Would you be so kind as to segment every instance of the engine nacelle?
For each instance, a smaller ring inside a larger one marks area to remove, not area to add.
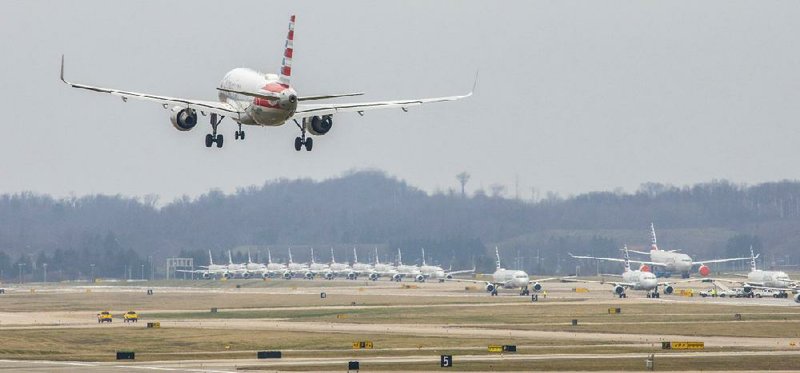
[[[706,277],[710,275],[711,271],[709,267],[705,265],[701,265],[698,270],[699,274],[703,277]]]
[[[252,277],[252,273],[248,272],[244,272],[243,274],[242,272],[242,276],[244,279],[248,279]]]
[[[289,271],[285,271],[282,275],[283,278],[287,280],[291,279],[293,276],[293,274]]]
[[[449,280],[449,279],[453,279],[454,278],[452,274],[448,274],[444,277]]]
[[[625,288],[622,286],[618,285],[614,287],[614,293],[618,295],[620,295],[624,293],[625,292]]]
[[[415,279],[416,282],[425,282],[425,276],[424,276],[420,274],[416,276]]]
[[[667,294],[673,294],[674,292],[674,287],[670,284],[665,284],[664,287],[664,293]]]
[[[742,292],[743,290],[744,294],[748,294],[748,295],[752,293],[753,292],[753,288],[749,286],[745,286],[742,288]]]
[[[233,274],[229,272],[225,272],[224,274],[223,272],[223,276],[225,279],[229,279],[233,278]]]
[[[314,273],[309,271],[304,273],[304,278],[307,279],[313,279],[314,275]]]
[[[377,281],[379,278],[381,276],[377,273],[372,273],[369,275],[369,279],[373,281]]]
[[[327,272],[324,274],[324,278],[328,280],[332,280],[335,276],[333,272]]]
[[[316,116],[309,118],[308,126],[308,130],[311,134],[316,135],[324,135],[330,131],[333,123],[331,115],[327,115],[322,117]]]
[[[349,272],[347,275],[347,279],[352,280],[356,280],[358,276],[357,277],[357,273],[353,272]]]
[[[267,279],[273,276],[270,273],[266,272],[265,272],[261,274],[262,279]]]
[[[487,283],[485,287],[485,288],[487,292],[492,292],[496,290],[496,289],[495,285],[491,283]]]
[[[203,273],[202,276],[203,279],[210,279],[214,276],[210,273]]]
[[[651,268],[646,264],[642,264],[639,269],[639,271],[644,272],[651,272]]]
[[[800,303],[800,293],[796,293],[798,294],[795,294],[794,299],[796,303]]]
[[[392,280],[396,282],[400,282],[402,279],[402,275],[400,274],[395,274],[392,276]]]
[[[532,290],[536,292],[538,292],[542,290],[543,288],[543,286],[539,283],[537,282],[532,284]]]
[[[198,121],[197,114],[195,110],[187,108],[182,108],[177,106],[172,108],[172,112],[170,118],[171,122],[176,129],[180,131],[188,131],[194,128]]]

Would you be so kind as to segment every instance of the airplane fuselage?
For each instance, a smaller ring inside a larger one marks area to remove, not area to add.
[[[624,284],[625,283],[633,284],[632,288],[635,290],[652,290],[658,287],[658,281],[654,273],[636,270],[624,272],[622,276]]]
[[[278,75],[263,73],[247,68],[237,68],[230,71],[225,75],[220,83],[219,88],[230,90],[246,92],[267,92],[277,95],[277,99],[256,98],[231,92],[219,91],[219,101],[233,105],[248,114],[240,118],[230,118],[242,124],[264,126],[279,126],[285,123],[295,112],[297,108],[297,93],[287,84],[280,83]]]
[[[755,270],[748,273],[748,283],[759,284],[766,287],[785,288],[791,287],[794,283],[786,273],[782,271],[773,271]]]
[[[493,283],[503,284],[503,288],[522,288],[527,287],[530,281],[530,277],[525,271],[517,270],[509,270],[501,268],[493,273]]]
[[[651,261],[653,262],[662,264],[666,272],[675,273],[687,273],[691,272],[693,265],[692,259],[688,254],[659,250],[651,250],[650,253]]]

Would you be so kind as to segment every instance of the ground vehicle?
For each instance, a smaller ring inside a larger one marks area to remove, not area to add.
[[[138,322],[138,314],[134,311],[128,311],[128,312],[124,314],[123,319],[124,322]]]
[[[103,311],[97,314],[98,323],[108,322],[112,322],[112,316],[109,311]]]

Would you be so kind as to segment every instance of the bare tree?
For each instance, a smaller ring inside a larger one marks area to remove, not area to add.
[[[499,184],[493,184],[490,186],[491,192],[491,196],[494,197],[498,198],[499,197],[503,197],[505,194],[507,189],[505,185]]]
[[[465,186],[470,179],[471,175],[465,171],[456,175],[457,180],[461,183],[461,188],[462,198],[466,197],[465,196]]]

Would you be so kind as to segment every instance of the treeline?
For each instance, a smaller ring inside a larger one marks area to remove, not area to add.
[[[621,244],[647,246],[649,222],[656,222],[661,247],[684,249],[697,256],[708,257],[748,251],[747,242],[755,242],[779,264],[797,263],[796,244],[800,239],[800,182],[786,181],[747,186],[721,180],[684,187],[647,183],[634,193],[604,192],[590,193],[564,198],[552,193],[538,201],[503,198],[500,187],[488,194],[479,190],[464,197],[454,190],[429,194],[380,172],[356,172],[323,181],[279,179],[227,195],[215,190],[194,199],[184,197],[158,208],[156,197],[138,198],[99,195],[58,199],[47,196],[27,193],[0,196],[0,265],[4,278],[21,269],[35,273],[46,260],[49,271],[60,271],[64,279],[86,277],[93,263],[97,276],[121,278],[123,273],[150,266],[150,256],[162,271],[165,257],[192,252],[199,264],[207,264],[207,249],[224,258],[224,250],[235,249],[235,255],[245,255],[244,247],[279,249],[283,259],[286,247],[318,248],[321,257],[327,259],[332,246],[343,259],[350,256],[355,245],[367,256],[377,246],[382,260],[393,258],[397,248],[403,248],[404,262],[420,262],[419,247],[425,247],[430,261],[453,267],[493,267],[493,246],[500,244],[505,266],[518,265],[536,273],[574,271],[575,264],[568,260],[567,251],[617,256]],[[306,251],[297,249],[298,260],[308,260]]]

